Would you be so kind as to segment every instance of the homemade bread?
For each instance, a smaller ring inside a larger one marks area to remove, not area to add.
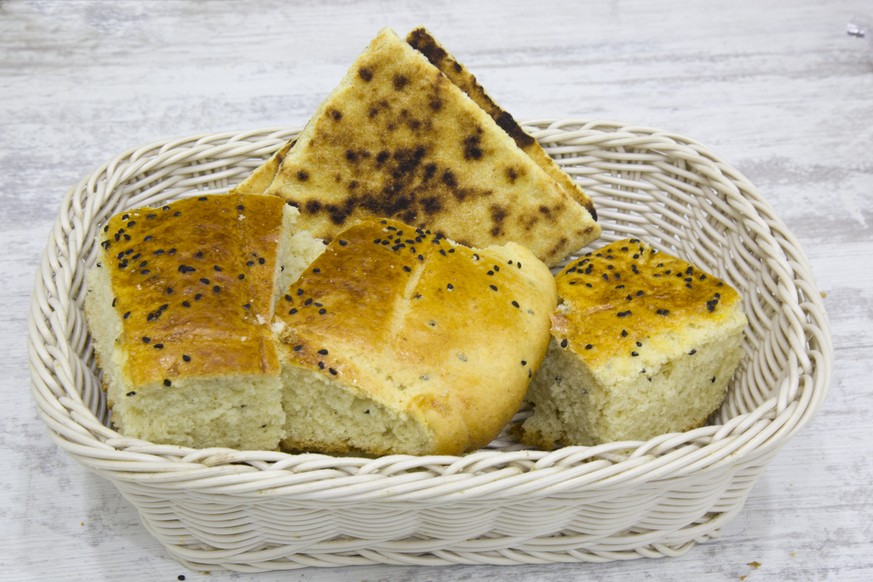
[[[124,435],[156,442],[197,447],[231,447],[241,449],[276,449],[284,433],[285,416],[281,404],[280,370],[275,341],[270,327],[275,297],[324,247],[307,234],[292,232],[297,211],[274,197],[231,194],[188,198],[157,208],[141,208],[114,215],[103,229],[98,265],[88,273],[85,309],[108,394],[113,424]]]
[[[275,328],[282,343],[281,355],[287,435],[282,446],[289,450],[371,454],[458,454],[483,446],[497,436],[519,408],[531,377],[543,359],[549,339],[549,315],[556,305],[555,282],[548,268],[526,249],[514,243],[480,250],[463,247],[434,233],[390,220],[368,219],[338,235],[277,303]]]
[[[570,263],[556,278],[560,303],[552,317],[552,338],[545,361],[533,382],[526,398],[533,406],[533,415],[522,424],[522,439],[525,443],[549,449],[569,445],[588,445],[627,440],[645,440],[660,434],[688,430],[699,426],[721,405],[728,382],[741,359],[743,332],[746,322],[738,293],[724,282],[681,259],[664,254],[635,239],[619,240]]]
[[[501,125],[416,49],[388,29],[382,30],[354,63],[338,87],[323,102],[282,161],[266,193],[286,199],[301,210],[300,226],[327,240],[364,217],[387,217],[432,230],[465,245],[481,247],[513,241],[525,246],[550,266],[600,236],[590,201],[565,177],[559,182],[552,175],[558,167],[543,163],[544,152],[534,159],[516,143],[533,144],[515,123]],[[512,119],[501,113],[497,120]]]
[[[566,174],[543,149],[538,142],[521,128],[511,114],[501,108],[488,94],[483,87],[464,65],[456,60],[424,27],[418,27],[407,35],[406,40],[415,49],[420,52],[452,82],[464,92],[504,130],[528,156],[553,178],[568,194],[585,207],[594,220],[598,220],[593,202],[577,184]]]

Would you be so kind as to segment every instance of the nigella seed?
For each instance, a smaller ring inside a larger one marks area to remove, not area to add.
[[[639,355],[636,351],[632,351],[631,354],[632,357],[637,357]]]
[[[112,307],[115,307],[117,303],[117,298],[113,298],[112,303]]]
[[[522,366],[526,366],[527,364],[526,360],[521,360],[521,364]]]
[[[332,375],[337,375],[337,371],[333,368],[328,368],[329,373]]]
[[[170,387],[171,385],[171,381],[168,379],[164,379],[163,381],[163,385],[166,387]]]
[[[639,341],[636,341],[635,343],[637,347],[641,347],[642,345],[643,344]]]
[[[266,261],[265,260],[262,256],[261,258],[258,258],[258,262],[260,265],[264,265]]]
[[[320,361],[319,361],[317,365],[319,369],[324,369],[325,367],[325,366],[324,362]]]
[[[561,340],[560,345],[561,348],[566,348],[568,345],[568,340],[565,338]]]
[[[304,294],[304,290],[302,288],[298,288],[296,292],[296,293],[298,296],[302,296]]]
[[[239,279],[237,280],[241,280],[245,279],[245,275],[243,274],[239,274],[237,278]]]
[[[202,294],[198,293],[194,296],[195,301],[198,301],[202,298]]]
[[[629,310],[625,311],[624,311],[617,313],[617,317],[622,318],[626,317],[631,315],[633,313]]]
[[[173,294],[174,291],[172,287],[167,287],[165,291],[167,295],[168,294]]]
[[[141,339],[143,343],[147,343],[146,344],[150,343],[151,339],[149,337],[145,336],[144,335]]]
[[[293,346],[293,351],[298,352],[302,350],[303,349],[303,345],[298,345],[300,344]]]
[[[221,289],[222,288],[218,285],[214,285],[212,289],[214,293],[220,293]]]
[[[130,397],[136,395],[136,393],[135,391],[131,391],[127,393],[126,392],[126,396]]]
[[[448,285],[447,283],[447,289],[449,290],[453,290],[454,288],[453,284],[449,283]]]
[[[409,266],[405,265],[404,264],[403,269],[406,272],[411,272],[411,268]]]
[[[322,315],[326,313],[328,311],[324,308],[320,308],[322,309],[319,309],[318,313]]]
[[[586,344],[585,347],[586,350],[591,350],[593,347],[593,345],[589,343],[590,344]]]
[[[182,302],[183,307],[185,307],[187,308],[191,306],[190,302],[186,300]]]
[[[210,281],[209,279],[204,277],[205,278],[200,278],[199,281],[204,284],[207,285],[211,282]]]
[[[179,211],[177,211],[172,214],[174,215],[172,216],[177,217],[181,215],[181,212]]]
[[[490,284],[489,287],[491,289],[494,291],[498,291],[498,289],[496,285],[492,284]]]
[[[198,197],[198,201],[206,201],[208,198],[205,196],[200,196],[202,197]]]
[[[311,298],[307,298],[305,302],[304,300],[304,305],[307,306],[312,304],[313,303],[313,299]]]
[[[128,319],[132,312],[128,311],[124,313],[123,318],[124,319]]]
[[[316,268],[318,267],[314,268],[313,267],[312,272],[313,274],[317,274],[320,273],[320,268]]]
[[[624,328],[621,332],[621,336],[623,337],[627,337],[628,334],[626,330]]]
[[[346,240],[340,239],[339,238],[338,243],[341,246],[345,246],[348,244]]]
[[[514,299],[511,303],[515,308],[519,308],[520,307],[519,303],[515,300]]]
[[[183,354],[182,357],[183,361],[188,362],[192,361],[191,360],[191,358],[189,355],[185,354]]]
[[[286,301],[292,301],[293,299],[291,295],[287,294],[286,293],[284,297]]]
[[[222,268],[220,266],[216,265],[213,266],[214,271],[218,272],[222,272]]]
[[[296,308],[291,308],[288,313],[288,314],[292,315],[297,313],[298,311],[298,309]]]
[[[251,308],[251,303],[247,303],[243,305],[243,308],[248,310],[249,309]]]
[[[696,349],[692,349],[688,354],[689,355],[693,355],[697,353],[697,351]]]
[[[328,353],[329,353],[327,349],[321,348],[323,349],[318,350],[317,354],[318,353],[320,355],[328,355]]]
[[[156,349],[163,349],[163,347],[164,347],[162,343],[157,343],[152,346]]]

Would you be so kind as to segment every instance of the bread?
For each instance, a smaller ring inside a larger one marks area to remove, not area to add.
[[[627,440],[645,440],[660,434],[689,430],[701,426],[723,401],[727,384],[741,359],[743,332],[747,322],[738,293],[724,282],[681,259],[659,252],[635,238],[614,242],[569,264],[556,278],[560,303],[552,317],[552,338],[546,358],[526,397],[533,407],[533,414],[521,425],[523,443],[549,449],[568,445],[588,445]]]
[[[340,234],[289,289],[276,308],[276,330],[280,339],[287,435],[282,446],[288,450],[365,454],[458,454],[483,446],[497,436],[519,408],[530,380],[542,360],[549,340],[549,316],[556,303],[554,279],[547,267],[522,246],[513,243],[481,250],[467,248],[432,233],[390,220],[367,219]]]
[[[196,196],[157,208],[141,208],[114,215],[102,231],[98,266],[88,272],[85,309],[108,394],[113,423],[122,434],[155,442],[198,447],[231,447],[241,449],[276,449],[284,433],[285,416],[281,406],[280,368],[275,340],[270,325],[275,297],[323,248],[322,243],[292,229],[298,212],[275,197],[235,195]]]
[[[488,94],[484,88],[462,63],[456,60],[424,27],[419,27],[407,34],[406,41],[415,49],[420,52],[452,82],[464,92],[506,132],[526,154],[557,182],[564,191],[585,207],[593,219],[597,220],[595,206],[579,185],[574,182],[567,173],[563,171],[543,149],[538,142],[521,128],[511,114],[501,108]]]
[[[570,191],[549,174],[558,168],[533,159],[493,118],[418,51],[388,29],[383,29],[351,67],[339,86],[323,102],[286,155],[266,193],[284,198],[301,210],[300,226],[327,240],[364,217],[387,217],[432,230],[465,245],[481,247],[513,241],[527,247],[539,258],[551,266],[599,236],[600,228],[586,205],[574,199],[575,187]],[[519,140],[523,132],[515,124],[510,129]]]

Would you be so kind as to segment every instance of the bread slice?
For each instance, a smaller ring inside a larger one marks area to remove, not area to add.
[[[231,447],[241,449],[276,449],[284,433],[285,416],[281,406],[280,367],[275,341],[270,326],[276,293],[296,277],[323,248],[322,243],[292,229],[298,212],[274,197],[231,194],[188,198],[157,208],[141,208],[114,215],[103,230],[98,266],[88,272],[85,311],[107,389],[113,424],[124,435],[156,442],[197,447]]]
[[[458,454],[481,447],[497,436],[518,409],[530,380],[542,360],[549,340],[549,315],[556,305],[555,281],[547,267],[525,248],[514,243],[478,250],[456,244],[432,232],[389,220],[367,219],[340,234],[277,303],[275,328],[281,340],[287,436],[282,446],[290,450],[379,455],[391,453],[420,454]]]
[[[556,181],[571,197],[584,206],[593,219],[597,221],[597,214],[593,203],[580,186],[573,181],[567,173],[562,170],[544,150],[537,141],[522,129],[510,113],[500,107],[466,67],[452,56],[424,27],[418,27],[407,34],[406,41],[415,49],[420,52],[452,82],[464,92],[504,130],[528,156]]]
[[[536,256],[551,266],[599,236],[600,229],[591,212],[525,151],[491,117],[422,54],[389,30],[384,28],[351,67],[344,79],[320,106],[282,162],[266,193],[282,197],[301,209],[300,226],[327,240],[364,217],[390,217],[443,235],[465,245],[481,247],[513,241],[528,247]]]
[[[588,445],[627,440],[645,440],[664,433],[690,430],[701,425],[721,404],[729,380],[741,359],[743,332],[747,322],[738,293],[721,280],[683,260],[663,253],[634,238],[614,242],[569,264],[556,278],[560,304],[552,317],[552,338],[545,362],[533,382],[526,398],[533,406],[533,415],[522,424],[522,440],[527,444],[549,449],[568,445]]]

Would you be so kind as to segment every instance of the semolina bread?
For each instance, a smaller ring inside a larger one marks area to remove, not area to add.
[[[528,156],[556,181],[562,188],[580,204],[584,206],[593,219],[597,220],[596,210],[592,201],[578,184],[550,158],[537,141],[520,127],[511,114],[500,107],[467,68],[453,57],[424,27],[417,27],[407,35],[406,40],[415,49],[420,52],[452,82],[466,94],[504,130]]]
[[[556,278],[560,303],[552,317],[552,339],[544,363],[532,383],[526,398],[532,405],[533,413],[521,426],[523,443],[549,449],[569,445],[588,445],[627,440],[645,440],[664,433],[684,431],[701,426],[723,401],[726,387],[741,358],[743,331],[747,323],[738,293],[726,283],[683,260],[657,251],[637,239],[625,239],[610,244],[569,264]]]
[[[497,436],[519,408],[531,377],[543,359],[549,339],[549,316],[556,304],[555,282],[548,268],[525,248],[514,243],[478,250],[454,243],[434,233],[391,220],[367,219],[339,234],[278,301],[274,326],[280,339],[286,425],[285,449],[299,451],[315,450],[337,454],[458,454],[483,446]]]
[[[300,209],[300,225],[318,237],[328,239],[365,217],[386,217],[431,230],[467,246],[483,247],[512,241],[526,246],[543,262],[552,266],[601,234],[590,201],[576,188],[569,189],[553,176],[554,164],[544,166],[516,144],[523,133],[517,125],[503,127],[421,53],[390,30],[384,28],[354,63],[336,89],[325,99],[286,154],[265,193],[281,197]],[[526,133],[523,143],[534,143]]]
[[[155,442],[196,447],[230,447],[242,449],[276,449],[284,433],[285,416],[281,404],[280,364],[270,324],[277,292],[292,281],[324,247],[305,232],[294,232],[297,211],[274,197],[229,194],[190,198],[155,208],[139,208],[114,215],[103,229],[98,265],[87,273],[86,315],[103,375],[114,425],[122,434]]]

